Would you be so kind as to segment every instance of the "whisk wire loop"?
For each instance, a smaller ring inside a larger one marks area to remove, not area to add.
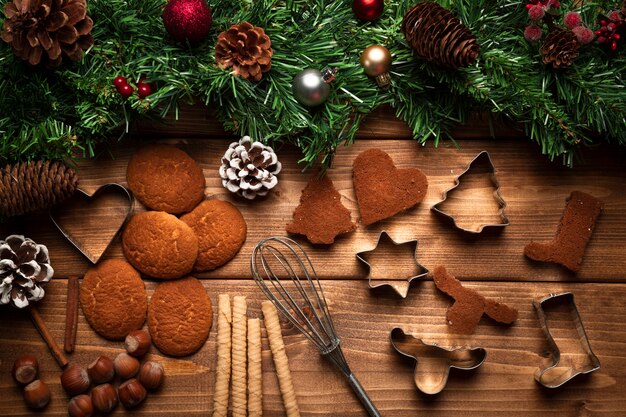
[[[293,240],[285,237],[272,237],[259,241],[251,254],[251,272],[256,282],[264,294],[291,323],[298,330],[318,348],[322,355],[335,365],[346,377],[350,385],[365,408],[372,417],[380,417],[380,414],[349,367],[342,351],[339,338],[336,333],[325,296],[315,270],[309,257],[301,246]]]

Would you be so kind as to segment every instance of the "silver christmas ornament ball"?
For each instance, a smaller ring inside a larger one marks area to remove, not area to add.
[[[315,69],[306,69],[295,76],[292,85],[292,89],[294,96],[298,102],[305,106],[312,107],[322,104],[327,98],[330,91],[330,87],[324,79],[321,72]]]

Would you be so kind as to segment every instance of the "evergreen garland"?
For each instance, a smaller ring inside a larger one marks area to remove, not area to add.
[[[198,98],[214,109],[227,130],[269,143],[290,142],[302,149],[304,163],[329,162],[336,147],[351,143],[363,117],[382,104],[392,105],[398,117],[408,123],[418,141],[434,140],[434,145],[473,111],[487,111],[522,124],[530,138],[540,144],[542,152],[552,158],[560,156],[570,165],[575,147],[603,140],[626,145],[626,95],[624,82],[626,63],[622,50],[612,54],[595,43],[581,47],[580,54],[570,69],[557,71],[540,63],[539,46],[524,40],[523,32],[528,20],[523,0],[438,0],[464,22],[477,37],[482,50],[475,65],[457,70],[445,70],[416,57],[400,32],[403,15],[416,0],[386,1],[384,16],[374,22],[360,22],[353,14],[350,0],[212,0],[213,26],[206,41],[195,47],[171,41],[161,19],[165,0],[90,0],[87,13],[94,21],[94,44],[80,63],[64,63],[60,69],[33,68],[15,57],[9,45],[0,41],[0,164],[33,159],[64,159],[80,150],[87,156],[93,156],[98,143],[122,138],[137,117],[158,119],[178,110],[178,103]],[[214,64],[214,48],[217,35],[232,24],[244,21],[263,27],[271,39],[274,52],[271,69],[258,84],[235,76]],[[317,109],[308,109],[296,102],[290,89],[294,75],[306,68],[322,69],[326,65],[338,69],[328,100]],[[393,55],[391,88],[381,90],[372,78],[367,77],[359,64],[360,52],[372,43],[385,45]],[[119,74],[136,83],[144,76],[156,86],[156,91],[147,98],[122,98],[111,82]],[[618,7],[613,1],[584,2],[583,18],[594,30],[598,14]],[[567,0],[560,7],[564,10],[575,10]]]

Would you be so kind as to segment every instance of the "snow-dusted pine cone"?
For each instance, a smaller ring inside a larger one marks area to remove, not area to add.
[[[281,170],[281,164],[272,148],[257,141],[253,143],[249,136],[244,136],[240,141],[231,143],[228,149],[224,154],[219,172],[223,186],[232,192],[251,200],[258,196],[265,196],[278,182],[277,175]]]
[[[11,303],[20,309],[29,306],[29,302],[35,302],[41,300],[46,293],[40,285],[47,282],[52,278],[54,272],[49,260],[48,249],[43,245],[37,244],[32,240],[21,235],[10,235],[4,240],[0,242],[0,305]]]

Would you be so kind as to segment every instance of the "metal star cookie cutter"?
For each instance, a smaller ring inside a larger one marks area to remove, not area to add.
[[[455,185],[443,193],[443,199],[431,207],[431,210],[449,219],[456,228],[465,232],[475,234],[479,234],[486,228],[503,227],[508,226],[510,222],[505,212],[507,205],[506,201],[502,197],[499,192],[500,188],[500,184],[496,174],[496,170],[489,154],[487,151],[481,151],[468,165],[466,169],[455,179]],[[462,177],[472,170],[472,166],[477,163],[486,162],[489,168],[490,178],[495,190],[493,194],[500,207],[498,213],[501,219],[500,223],[483,224],[477,229],[470,229],[459,226],[454,216],[442,211],[441,206],[448,198],[448,194],[460,185]]]
[[[100,186],[94,193],[90,194],[78,188],[72,197],[49,211],[49,216],[54,224],[69,242],[94,264],[96,264],[109,247],[125,223],[132,214],[134,206],[134,196],[127,188],[117,183],[110,183]],[[94,207],[98,198],[107,197],[111,200]]]
[[[379,233],[376,244],[373,249],[359,252],[356,255],[357,259],[365,265],[368,269],[368,284],[371,289],[378,288],[384,286],[389,286],[399,295],[403,298],[406,298],[412,281],[427,275],[429,271],[417,261],[417,253],[418,241],[416,239],[398,243],[393,240],[385,230]],[[391,244],[395,247],[405,246],[406,245],[412,247],[412,260],[411,267],[417,267],[413,274],[406,278],[399,278],[395,279],[385,276],[388,272],[383,268],[379,268],[368,259],[368,254],[376,252],[381,243]],[[388,280],[381,280],[377,280],[377,278],[384,278]]]
[[[480,366],[486,358],[486,350],[482,348],[446,348],[440,347],[435,344],[428,344],[412,335],[405,333],[401,328],[395,327],[390,334],[391,344],[398,353],[415,361],[414,380],[417,388],[423,393],[432,395],[437,394],[445,388],[451,368],[463,370],[471,370]]]
[[[532,303],[537,311],[542,329],[544,332],[547,340],[550,353],[544,360],[542,366],[535,371],[535,380],[546,388],[555,388],[559,387],[578,375],[590,373],[600,368],[600,364],[599,360],[592,350],[576,305],[574,301],[574,295],[570,292],[555,294],[551,294],[539,300],[536,300]],[[566,303],[571,317],[576,327],[578,334],[578,339],[585,355],[576,354],[572,355],[573,359],[569,364],[559,366],[561,362],[561,352],[555,341],[548,323],[548,315],[545,310],[546,307],[554,306],[559,303]],[[584,355],[584,362],[581,363],[581,359]]]

